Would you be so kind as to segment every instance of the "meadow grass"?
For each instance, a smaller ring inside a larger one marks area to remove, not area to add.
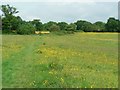
[[[111,34],[113,33],[74,33],[76,34],[65,35],[61,35],[61,36],[53,34],[45,35],[39,36],[41,35],[3,35],[2,38],[3,39],[2,46],[2,83],[3,87],[13,87],[40,88],[117,88],[118,86],[118,35],[117,33]]]

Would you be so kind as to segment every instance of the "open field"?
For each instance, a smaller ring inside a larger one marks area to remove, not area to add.
[[[27,87],[32,88],[30,87],[39,88],[53,88],[57,87],[64,88],[105,88],[110,87],[108,88],[118,87],[118,34],[116,33],[83,33],[77,33],[75,34],[58,36],[53,34],[38,36],[40,35],[3,35],[2,38],[3,41],[2,46],[2,71],[3,69],[2,75],[3,83],[2,81],[3,87]]]

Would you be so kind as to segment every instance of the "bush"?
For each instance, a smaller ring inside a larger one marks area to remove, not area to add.
[[[54,24],[50,26],[49,30],[52,31],[59,31],[60,29],[60,27],[58,25]]]
[[[66,30],[68,34],[73,34],[76,29],[76,25],[72,23],[68,25],[67,25],[65,29]]]
[[[18,34],[34,34],[35,30],[35,28],[32,24],[28,23],[25,23],[27,24],[23,24],[19,25],[19,27],[17,31]]]

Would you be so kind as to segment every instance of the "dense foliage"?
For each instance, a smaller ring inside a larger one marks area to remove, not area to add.
[[[20,34],[34,34],[35,30],[35,28],[32,24],[28,23],[24,23],[26,24],[21,24],[17,30],[17,33]]]
[[[108,18],[107,23],[101,22],[102,21],[98,21],[94,23],[93,23],[83,20],[79,20],[73,23],[67,24],[69,23],[63,22],[56,22],[50,21],[46,23],[43,23],[39,20],[41,19],[34,19],[31,21],[26,21],[22,20],[20,16],[15,16],[16,13],[18,13],[17,9],[15,7],[8,5],[2,5],[1,8],[2,13],[3,11],[2,20],[2,27],[1,25],[3,32],[8,32],[6,33],[14,31],[18,34],[31,34],[35,31],[40,31],[44,30],[53,31],[59,31],[63,30],[61,31],[72,32],[78,31],[91,32],[119,32],[120,30],[119,25],[120,21],[117,19],[116,19],[113,17]]]

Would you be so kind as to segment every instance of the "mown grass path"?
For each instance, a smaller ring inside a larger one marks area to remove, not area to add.
[[[31,42],[30,44],[30,42],[25,44],[23,48],[19,51],[14,53],[12,53],[11,58],[8,58],[5,62],[4,61],[2,65],[7,67],[3,67],[3,71],[2,69],[3,73],[3,85],[11,87],[23,87],[28,86],[28,88],[30,84],[29,83],[31,79],[31,76],[35,77],[34,76],[34,70],[33,72],[31,68],[34,62],[35,57],[34,56],[34,52],[36,47],[38,43],[37,40],[33,39]],[[6,75],[8,76],[6,79]],[[3,72],[5,71],[7,71],[7,72]]]

